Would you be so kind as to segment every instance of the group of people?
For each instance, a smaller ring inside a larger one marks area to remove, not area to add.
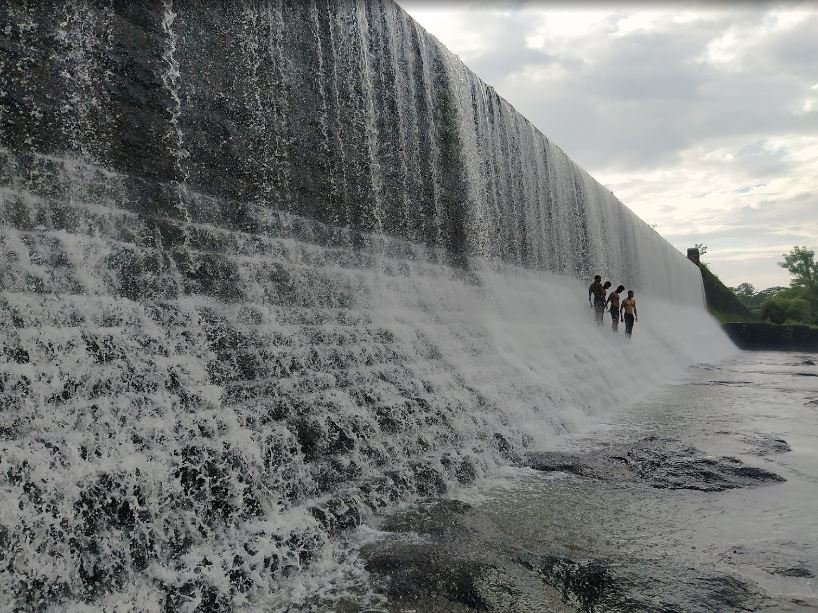
[[[589,287],[589,302],[594,314],[597,325],[603,325],[604,315],[607,307],[611,315],[613,332],[618,332],[618,325],[621,321],[625,323],[625,334],[629,339],[632,335],[634,323],[639,321],[633,290],[628,290],[626,298],[622,299],[620,294],[626,289],[622,284],[608,295],[607,291],[613,284],[608,280],[603,284],[600,275],[595,275],[594,280]]]

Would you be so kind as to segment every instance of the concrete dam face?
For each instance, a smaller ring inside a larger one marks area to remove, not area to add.
[[[382,508],[467,483],[594,421],[609,403],[626,402],[698,362],[719,359],[732,347],[705,312],[699,270],[592,178],[392,2],[244,0],[239,2],[107,1],[11,2],[0,6],[0,502],[0,610],[132,606],[139,610],[226,610],[236,607],[286,608],[307,598],[307,576],[343,555],[342,536]],[[593,324],[586,298],[589,279],[596,272],[637,292],[641,319],[631,343]]]

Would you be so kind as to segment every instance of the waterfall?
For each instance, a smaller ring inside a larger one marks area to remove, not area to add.
[[[178,197],[177,209],[182,219],[188,223],[192,220],[187,208],[186,200],[189,177],[186,161],[189,154],[184,145],[184,137],[180,123],[182,112],[182,106],[179,87],[180,71],[178,62],[175,57],[177,47],[178,37],[173,28],[177,15],[173,9],[173,0],[162,0],[163,11],[161,24],[166,44],[162,57],[164,64],[161,74],[162,82],[170,99],[168,129],[163,139],[166,143],[173,162],[173,168],[175,177],[172,181]]]
[[[607,402],[625,402],[682,373],[689,364],[726,356],[733,348],[704,309],[700,272],[392,2],[243,0],[237,4],[80,2],[35,3],[13,0],[0,15],[0,344],[0,609],[134,606],[141,610],[224,610],[245,605],[280,610],[306,596],[283,588],[339,550],[339,537],[378,511],[416,496],[440,495],[452,484],[466,484],[603,417]],[[641,319],[631,344],[592,324],[586,296],[594,272],[636,290]]]

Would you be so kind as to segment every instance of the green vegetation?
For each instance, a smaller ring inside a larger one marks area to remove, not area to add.
[[[723,313],[713,308],[708,290],[708,271],[706,265],[701,266],[710,311],[724,324],[724,330],[741,349],[761,350],[818,351],[818,278],[818,266],[815,261],[815,251],[796,246],[777,264],[791,273],[791,287],[773,287],[758,291],[749,283],[742,283],[732,289],[733,296],[742,303],[751,316],[742,323],[733,313]],[[719,293],[714,300],[721,300]]]
[[[809,250],[804,246],[800,247],[795,246],[789,254],[784,254],[784,261],[779,262],[779,266],[788,270],[791,276],[791,289],[800,293],[800,297],[809,303],[810,313],[804,321],[812,317],[812,321],[818,322],[818,265],[815,261],[815,250]]]
[[[818,264],[815,260],[815,251],[804,247],[795,246],[789,253],[782,255],[783,259],[778,265],[789,271],[792,277],[790,287],[777,286],[757,291],[751,283],[742,283],[734,288],[727,288],[703,261],[699,263],[709,311],[722,323],[733,322],[750,322],[757,321],[792,325],[797,324],[818,325]],[[697,244],[701,256],[707,252],[707,245]]]
[[[760,311],[761,305],[765,300],[774,296],[788,289],[782,286],[775,286],[763,290],[757,291],[751,283],[743,283],[732,289],[738,298],[751,312],[756,319],[760,319]]]
[[[811,309],[809,303],[802,297],[789,298],[778,296],[774,296],[764,301],[761,306],[760,314],[763,321],[770,321],[777,324],[794,323],[800,323],[809,321],[811,314]]]
[[[705,263],[699,263],[703,282],[708,310],[721,322],[743,322],[753,320],[752,313],[739,299],[733,291],[722,283],[720,279],[711,271]]]
[[[732,289],[735,295],[750,312],[753,319],[778,324],[801,324],[818,325],[818,265],[815,260],[815,251],[804,247],[795,246],[778,264],[790,272],[791,278],[790,288],[774,287],[758,291],[749,283],[743,283]]]

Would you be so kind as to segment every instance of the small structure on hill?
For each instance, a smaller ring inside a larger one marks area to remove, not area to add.
[[[698,248],[693,247],[687,249],[687,257],[693,262],[698,265],[700,264],[700,253]]]

